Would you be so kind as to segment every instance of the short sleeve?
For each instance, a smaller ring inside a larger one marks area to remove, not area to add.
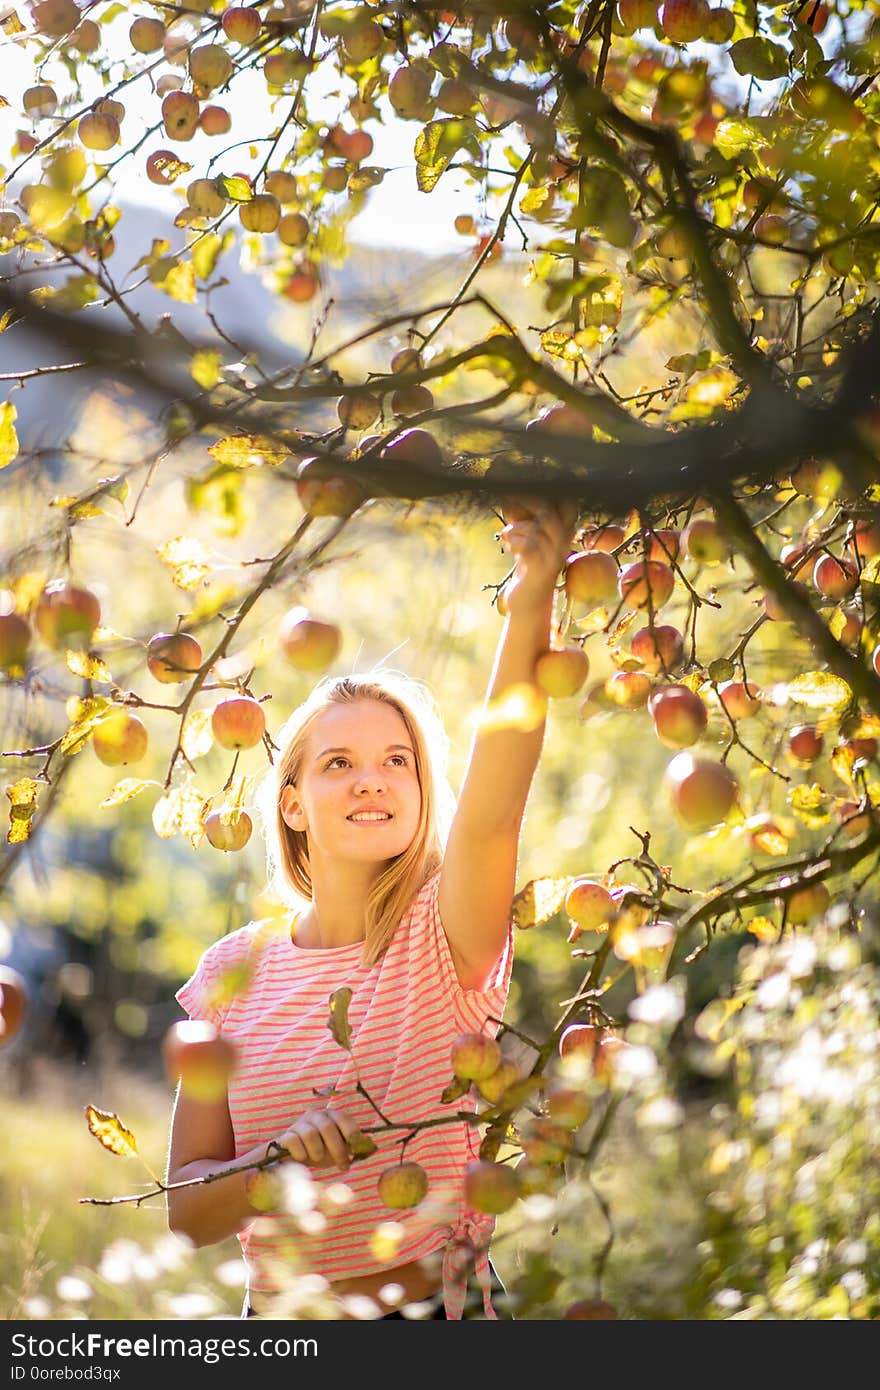
[[[240,932],[236,932],[214,943],[206,950],[192,975],[175,993],[175,997],[190,1018],[209,1021],[221,1030],[235,996],[235,987],[241,966]]]
[[[498,1023],[491,1020],[500,1020],[507,1002],[514,952],[512,920],[508,925],[507,936],[492,973],[489,985],[484,989],[465,989],[460,984],[439,909],[438,900],[440,877],[438,872],[424,886],[417,898],[414,906],[438,961],[441,977],[452,999],[455,1024],[460,1031],[487,1032],[494,1036],[498,1030]]]

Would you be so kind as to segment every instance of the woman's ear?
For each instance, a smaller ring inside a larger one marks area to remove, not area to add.
[[[296,831],[305,831],[307,827],[306,815],[298,796],[297,788],[289,784],[282,789],[280,797],[280,807],[283,820],[288,827]]]

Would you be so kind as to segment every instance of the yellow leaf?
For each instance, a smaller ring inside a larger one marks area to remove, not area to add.
[[[153,781],[131,778],[124,778],[114,785],[111,791],[99,804],[99,809],[110,808],[128,801],[137,795],[149,786],[157,784]]]
[[[268,465],[277,467],[290,455],[286,446],[266,436],[245,434],[225,437],[209,448],[208,453],[225,467],[243,468]]]
[[[230,232],[221,237],[214,233],[204,235],[196,242],[192,249],[192,261],[196,276],[200,280],[207,280],[213,272],[219,257],[232,243],[234,239],[234,234]]]
[[[852,697],[852,692],[846,681],[830,672],[822,671],[812,671],[795,678],[787,687],[791,699],[800,704],[817,709],[834,709],[846,707]]]
[[[73,650],[67,650],[65,657],[66,664],[71,673],[86,679],[109,683],[113,679],[110,672],[102,660],[87,653]]]
[[[829,808],[831,797],[817,782],[809,785],[804,784],[794,788],[788,794],[788,801],[796,817],[811,828],[817,828],[827,823],[830,819]]]
[[[187,837],[195,847],[204,836],[204,824],[202,815],[205,799],[193,786],[182,786],[174,789],[162,796],[155,804],[152,814],[152,824],[157,835],[161,838],[170,838],[178,833]]]
[[[71,722],[62,739],[60,747],[63,754],[68,755],[79,751],[87,741],[94,728],[104,718],[112,703],[102,696],[82,700],[72,699],[67,702],[68,717]]]
[[[778,927],[768,918],[764,916],[757,916],[748,921],[747,930],[763,943],[775,941],[778,936]]]
[[[510,686],[502,694],[491,701],[474,717],[474,723],[481,734],[509,729],[527,731],[537,728],[546,717],[547,699],[537,688],[527,682]]]
[[[10,816],[10,828],[7,834],[7,842],[11,844],[22,843],[30,838],[33,817],[36,811],[39,788],[40,784],[33,778],[22,778],[4,790],[11,803]]]
[[[571,877],[560,878],[542,877],[531,881],[515,895],[512,904],[512,919],[516,927],[523,929],[541,925],[557,914],[563,907],[567,893],[573,881]]]
[[[211,710],[194,710],[186,717],[181,736],[181,745],[184,755],[191,760],[209,753],[214,746],[214,741],[211,726]]]
[[[179,261],[171,267],[164,279],[159,282],[159,288],[175,301],[188,304],[194,304],[197,299],[194,269],[190,261]]]
[[[352,990],[348,987],[341,987],[332,993],[329,1000],[329,1009],[328,1026],[335,1041],[345,1050],[351,1052],[351,1036],[348,1015],[348,1010],[352,995]]]
[[[213,571],[213,562],[207,550],[196,539],[179,536],[157,547],[157,556],[172,569],[171,577],[175,585],[185,590],[196,589]]]
[[[137,1149],[135,1137],[122,1123],[115,1113],[105,1112],[89,1104],[84,1108],[90,1133],[96,1137],[104,1148],[118,1156],[137,1157]]]
[[[222,357],[220,351],[204,349],[196,352],[192,360],[190,368],[191,376],[204,390],[211,390],[219,382]]]
[[[716,406],[727,400],[740,384],[739,377],[725,368],[719,367],[702,375],[688,387],[687,398],[696,403],[708,406]]]
[[[0,405],[0,468],[5,467],[17,457],[19,450],[19,442],[14,425],[17,415],[17,411],[14,405],[8,401]]]

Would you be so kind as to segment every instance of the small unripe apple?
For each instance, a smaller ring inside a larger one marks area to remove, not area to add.
[[[515,1170],[505,1165],[486,1160],[474,1159],[467,1164],[464,1173],[463,1190],[466,1203],[475,1210],[489,1215],[500,1215],[514,1205],[519,1196],[519,1187]]]
[[[211,719],[212,733],[217,743],[226,749],[241,750],[253,747],[261,741],[265,733],[266,724],[263,706],[251,696],[233,695],[222,700],[213,708]]]
[[[702,36],[705,42],[716,44],[727,43],[732,36],[735,28],[735,17],[732,11],[719,7],[709,9]]]
[[[729,547],[716,521],[710,518],[694,518],[687,525],[681,535],[681,545],[683,550],[700,564],[713,565],[721,563],[728,554]]]
[[[325,167],[321,179],[322,187],[331,192],[341,192],[347,187],[349,176],[349,171],[346,164],[333,164]]]
[[[492,1075],[497,1069],[502,1059],[501,1045],[496,1038],[482,1032],[461,1032],[453,1042],[450,1054],[450,1061],[454,1074],[461,1079],[479,1082]]]
[[[421,355],[417,349],[410,347],[397,350],[390,359],[390,372],[397,374],[420,370],[422,366],[422,360]]]
[[[58,103],[57,95],[53,87],[46,84],[39,84],[25,89],[22,98],[22,105],[24,110],[33,117],[41,117],[50,115],[56,110]]]
[[[282,653],[291,664],[301,670],[312,672],[324,670],[334,661],[341,647],[343,637],[337,625],[311,617],[304,607],[294,607],[283,617],[279,629],[278,639]]]
[[[367,16],[362,11],[356,22],[348,24],[341,35],[341,46],[346,61],[354,65],[358,65],[377,55],[384,45],[385,37],[383,29],[373,20]]]
[[[787,742],[788,751],[793,760],[804,765],[808,765],[815,761],[822,753],[824,745],[824,738],[819,729],[812,725],[799,725],[792,728],[789,732]]]
[[[295,201],[298,195],[299,189],[296,176],[284,170],[272,170],[266,176],[264,182],[265,191],[271,193],[278,198],[282,204],[288,204]]]
[[[100,622],[101,612],[99,599],[89,590],[61,579],[50,583],[44,588],[36,604],[34,612],[34,623],[40,635],[49,646],[58,649],[66,647],[87,647]]]
[[[86,148],[98,151],[105,151],[117,144],[120,138],[120,129],[118,120],[111,114],[92,111],[80,118],[77,127],[78,138]]]
[[[653,720],[656,733],[661,743],[670,748],[686,748],[697,742],[705,730],[708,722],[708,711],[705,703],[697,693],[683,685],[670,685],[657,688],[648,699],[648,710]]]
[[[567,893],[565,901],[565,911],[574,924],[582,931],[595,931],[607,926],[610,918],[615,912],[615,903],[608,889],[598,881],[587,878],[579,878],[572,884]]]
[[[859,581],[859,571],[855,563],[830,554],[824,554],[817,559],[813,571],[813,583],[817,590],[825,596],[834,599],[848,598],[855,592]]]
[[[680,664],[683,653],[683,637],[678,629],[670,625],[657,625],[640,628],[633,636],[630,645],[631,654],[640,661],[647,672],[654,674],[662,672],[669,674]]]
[[[670,564],[677,559],[681,548],[681,536],[679,531],[671,528],[658,528],[648,533],[646,538],[648,554],[646,558],[663,563]]]
[[[227,200],[224,194],[220,192],[215,180],[206,178],[199,178],[189,184],[186,191],[188,205],[192,212],[199,216],[209,218],[216,218],[221,215],[227,204]]]
[[[181,1093],[190,1099],[205,1103],[218,1102],[226,1096],[228,1081],[236,1065],[236,1050],[232,1042],[221,1035],[213,1024],[206,1020],[190,1019],[176,1023],[169,1028],[162,1041],[161,1050],[168,1080],[174,1083],[180,1081]]]
[[[11,1043],[20,1030],[27,1012],[28,1002],[27,984],[23,976],[11,966],[0,964],[0,1048]]]
[[[803,925],[824,913],[831,900],[829,890],[823,882],[818,881],[803,886],[797,889],[787,897],[786,915],[789,922],[795,925]],[[786,900],[780,897],[779,903],[782,907]],[[789,878],[788,882],[795,881]]]
[[[594,607],[617,597],[618,565],[613,556],[605,551],[595,550],[570,555],[565,566],[564,576],[566,592],[571,599]]]
[[[195,637],[183,632],[167,634],[156,634],[150,639],[147,649],[147,665],[150,672],[161,683],[183,682],[200,669],[203,659],[202,648]]]
[[[239,219],[246,230],[266,234],[274,231],[278,228],[281,217],[281,206],[279,200],[271,194],[256,194],[253,199],[239,205]]]
[[[551,698],[568,698],[581,689],[589,672],[589,659],[582,647],[573,644],[557,648],[549,648],[539,654],[534,667],[534,678],[537,685]]]
[[[350,395],[342,396],[337,400],[337,415],[341,423],[347,428],[362,430],[371,427],[381,415],[381,400],[366,389]]]
[[[632,609],[642,609],[650,605],[655,611],[665,604],[673,592],[675,581],[674,572],[670,566],[657,561],[635,561],[626,565],[620,570],[618,578],[618,592],[625,606]]]
[[[199,87],[209,90],[220,86],[227,81],[234,71],[234,64],[223,45],[209,43],[190,49],[188,65],[191,78]]]
[[[349,477],[322,476],[324,460],[314,457],[302,459],[297,471],[296,492],[304,511],[313,516],[349,516],[364,500],[363,490],[356,479]]]
[[[170,140],[186,141],[192,138],[197,128],[200,115],[200,105],[195,96],[178,88],[170,91],[164,96],[161,108],[165,133]]]
[[[556,1124],[567,1130],[577,1130],[588,1118],[592,1108],[590,1098],[581,1090],[557,1081],[550,1084],[547,1088],[545,1095],[548,1116]]]
[[[18,215],[10,210],[4,210],[0,212],[0,241],[11,239],[14,235],[18,227],[21,226],[21,220]]]
[[[410,1161],[396,1164],[384,1170],[378,1179],[377,1190],[380,1198],[387,1207],[394,1209],[410,1208],[419,1204],[427,1194],[429,1184],[427,1174],[422,1166],[416,1162]]]
[[[224,821],[222,811],[217,810],[210,813],[205,820],[205,836],[214,848],[227,852],[238,851],[247,844],[252,834],[252,820],[249,814],[242,810],[234,820]]]
[[[504,1102],[509,1092],[524,1079],[520,1069],[512,1059],[503,1057],[495,1071],[475,1083],[481,1096],[492,1105],[498,1105]]]
[[[164,24],[157,18],[141,17],[134,20],[129,29],[129,42],[134,50],[141,53],[158,52],[163,46],[166,31]]]
[[[139,761],[145,756],[149,742],[147,729],[140,718],[126,709],[119,709],[112,712],[95,727],[92,738],[94,752],[101,762],[109,766],[124,765]]]
[[[395,112],[403,119],[418,119],[425,115],[429,102],[432,82],[430,74],[422,68],[410,64],[406,64],[396,69],[388,83],[388,99]]]
[[[25,617],[14,611],[10,594],[9,599],[9,611],[0,613],[0,669],[8,672],[23,670],[27,664],[32,636],[31,628]]]
[[[302,246],[307,241],[309,233],[309,224],[305,216],[297,212],[291,212],[281,216],[277,230],[279,238],[283,244],[294,247]]]
[[[244,45],[250,44],[258,37],[262,24],[261,15],[256,8],[242,6],[232,6],[224,10],[221,19],[222,27],[226,35],[231,41]]]
[[[719,698],[726,713],[734,720],[748,718],[756,714],[762,706],[763,698],[763,690],[753,681],[728,680],[719,686]]]
[[[737,779],[726,765],[709,759],[699,758],[687,752],[680,752],[672,759],[667,769],[666,778],[671,791],[673,807],[684,825],[693,829],[706,829],[724,820],[736,801],[739,789]]]
[[[403,431],[382,448],[381,459],[402,465],[428,469],[436,468],[442,461],[442,454],[436,440],[426,429],[413,427]]]
[[[391,394],[391,408],[394,413],[404,416],[414,415],[433,408],[434,401],[433,394],[427,386],[419,384],[410,386],[397,388]]]

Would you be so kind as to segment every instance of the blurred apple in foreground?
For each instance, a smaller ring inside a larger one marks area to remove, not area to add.
[[[0,965],[0,1047],[6,1046],[18,1033],[23,1023],[27,1008],[27,989],[25,980],[19,972],[7,965]]]
[[[317,672],[326,669],[335,659],[341,647],[342,637],[340,629],[335,625],[311,616],[304,607],[295,607],[287,612],[282,619],[279,630],[279,643],[284,656],[294,666],[304,671]]]
[[[572,1302],[565,1310],[564,1319],[569,1320],[617,1320],[617,1313],[612,1304],[600,1299],[585,1299]]]
[[[94,631],[100,623],[101,611],[99,600],[90,590],[72,584],[65,580],[56,580],[45,586],[37,602],[34,612],[34,622],[37,630],[47,644],[55,649],[85,647],[89,645]]]
[[[738,780],[726,765],[706,758],[698,758],[689,753],[683,752],[674,757],[667,768],[667,782],[671,790],[674,808],[683,824],[692,829],[706,829],[724,820],[736,801],[738,790]]]
[[[462,1079],[480,1082],[494,1073],[500,1064],[502,1057],[500,1044],[497,1039],[486,1034],[475,1032],[463,1032],[456,1037],[451,1047],[451,1063],[454,1074]]]
[[[173,1084],[180,1080],[181,1093],[188,1098],[206,1103],[219,1101],[227,1094],[227,1085],[236,1063],[236,1050],[233,1044],[219,1033],[215,1026],[206,1020],[191,1019],[178,1022],[171,1026],[163,1037],[161,1048],[166,1074]]]
[[[507,1166],[489,1161],[476,1159],[469,1162],[465,1169],[464,1180],[464,1194],[466,1202],[476,1210],[486,1214],[499,1215],[508,1210],[519,1198],[519,1187],[515,1170]]]

